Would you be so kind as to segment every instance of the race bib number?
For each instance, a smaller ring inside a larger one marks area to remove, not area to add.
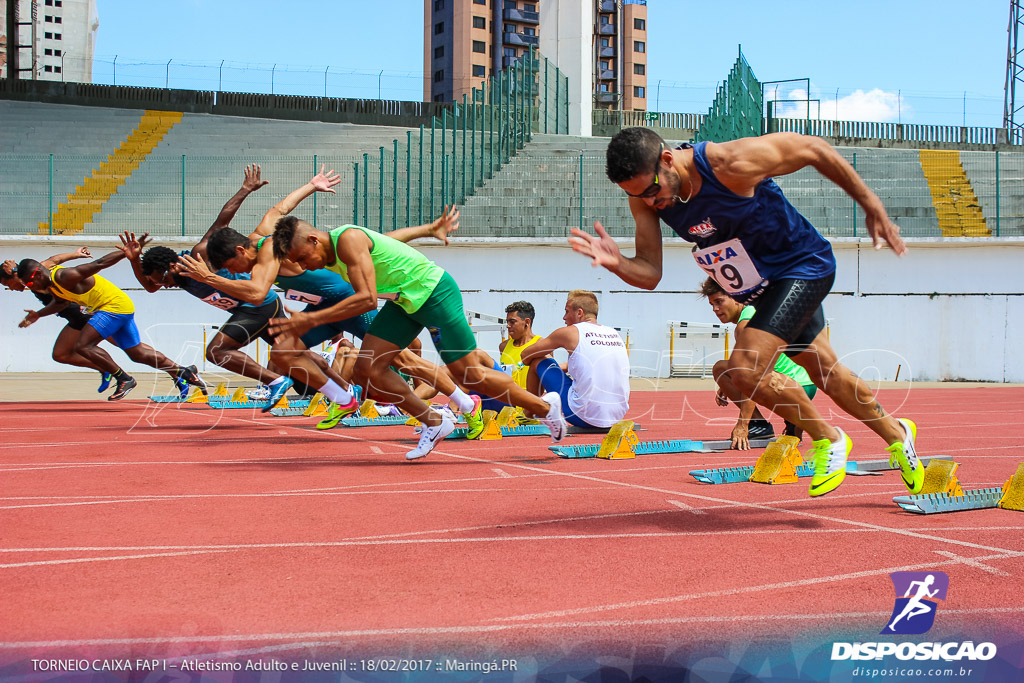
[[[699,266],[706,272],[730,295],[743,294],[751,291],[765,283],[764,278],[759,274],[755,265],[739,239],[734,239],[703,249],[694,249],[693,255]]]
[[[216,292],[215,292],[201,300],[221,310],[231,310],[239,306],[241,302]]]
[[[290,289],[285,292],[285,299],[287,300],[304,303],[312,305],[318,304],[323,301],[323,297],[295,290]]]

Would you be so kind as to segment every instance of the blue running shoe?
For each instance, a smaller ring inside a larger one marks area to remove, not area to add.
[[[280,400],[284,396],[294,383],[290,377],[284,377],[281,382],[275,385],[270,385],[270,395],[268,404],[261,409],[263,413],[269,412]]]
[[[179,378],[174,379],[174,385],[179,394],[180,399],[184,400],[188,398],[189,392],[189,384],[183,379],[179,377]]]
[[[102,393],[106,391],[110,386],[113,380],[113,376],[109,373],[101,372],[101,381],[99,386],[97,390],[98,393]]]

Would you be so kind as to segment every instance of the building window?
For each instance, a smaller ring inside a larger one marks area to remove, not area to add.
[[[508,47],[504,47],[502,53],[504,57],[512,58],[516,57],[516,52],[515,48]]]
[[[58,16],[55,16],[54,21],[55,23],[60,24],[62,23],[62,17]]]
[[[524,11],[531,12],[536,12],[536,5],[527,3],[528,4],[524,4]]]
[[[53,52],[55,56],[60,56],[62,55],[62,51],[59,49],[55,49]]]
[[[444,45],[434,48],[434,59],[439,59],[444,57]]]
[[[57,73],[61,73],[62,71],[61,67],[59,66],[55,66],[54,68],[54,72]]]
[[[535,36],[536,34],[536,29],[532,27],[524,27],[523,29],[523,33],[524,35]]]
[[[473,19],[473,28],[482,29],[486,29],[486,17],[474,16]]]
[[[49,73],[53,71],[53,67],[49,65],[45,65],[44,67],[44,71]]]
[[[62,7],[62,0],[55,0],[54,5],[54,6],[59,8]]]
[[[48,48],[46,49],[44,49],[44,56],[52,56],[53,54],[53,50]]]
[[[608,38],[602,38],[601,37],[600,42],[601,47],[609,47],[610,43]]]
[[[475,77],[486,77],[486,67],[481,65],[473,65],[472,70],[472,75]]]
[[[602,25],[606,25],[610,24],[610,17],[606,15],[601,15],[600,20],[600,24]]]
[[[441,102],[446,101],[446,97],[444,93],[439,93],[435,95],[434,94],[433,101],[437,102]]]
[[[611,68],[611,61],[609,60],[602,60],[601,63],[601,68],[606,70],[610,70]]]
[[[504,0],[503,5],[503,9],[517,9],[517,2],[514,0]]]
[[[633,91],[634,97],[641,98],[645,98],[645,88],[641,86],[634,86]]]
[[[609,92],[609,88],[608,84],[601,83],[599,87],[600,92],[605,93]]]
[[[640,53],[645,53],[645,43],[641,41],[634,41],[634,51]]]
[[[444,79],[444,71],[445,70],[441,69],[434,72],[434,76],[433,78],[434,82],[442,82]]]
[[[44,34],[44,38],[47,39],[52,39],[53,35],[51,32],[45,32]]]
[[[44,18],[44,22],[48,23],[52,23],[54,18],[50,15],[45,15]]]
[[[47,6],[52,6],[53,4],[53,0],[45,0],[44,5]]]
[[[634,18],[634,30],[645,30],[645,20],[640,18]]]
[[[645,75],[645,64],[635,63],[634,66],[634,75]]]
[[[444,0],[435,0],[434,5],[434,11],[439,11],[443,9],[444,7]]]
[[[58,33],[55,33],[54,35],[54,39],[57,40],[61,40],[62,38],[62,34]]]
[[[473,41],[472,48],[473,53],[479,53],[486,54],[486,43],[483,41]]]
[[[486,5],[486,0],[474,0],[474,4]]]
[[[436,36],[444,33],[444,21],[435,24],[434,31]]]

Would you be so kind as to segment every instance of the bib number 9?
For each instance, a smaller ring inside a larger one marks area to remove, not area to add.
[[[742,294],[754,289],[763,283],[764,279],[758,272],[755,265],[738,238],[702,249],[694,249],[693,255],[699,266],[706,272],[729,294]]]

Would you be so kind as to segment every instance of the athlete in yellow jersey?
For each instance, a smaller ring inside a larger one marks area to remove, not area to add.
[[[198,375],[195,366],[185,367],[179,366],[157,350],[141,342],[134,320],[134,304],[124,292],[97,273],[115,264],[126,256],[126,251],[120,249],[84,265],[71,268],[56,266],[51,269],[32,259],[25,259],[18,265],[18,277],[34,292],[48,292],[55,296],[55,300],[39,311],[30,311],[20,326],[27,327],[43,316],[58,312],[68,301],[82,305],[92,315],[75,344],[75,352],[113,376],[117,384],[114,392],[107,400],[120,400],[137,385],[136,380],[126,373],[105,353],[98,348],[99,342],[106,338],[125,351],[131,360],[165,371],[175,380],[181,379],[206,391],[206,385]]]
[[[539,341],[542,337],[533,333],[532,324],[535,317],[535,308],[529,301],[517,301],[505,307],[506,323],[509,337],[499,344],[499,369],[510,375],[519,386],[527,389],[528,366],[523,365],[521,355],[525,349]],[[499,411],[507,404],[489,397],[482,397],[483,409]],[[517,413],[524,413],[522,407],[516,406]]]

